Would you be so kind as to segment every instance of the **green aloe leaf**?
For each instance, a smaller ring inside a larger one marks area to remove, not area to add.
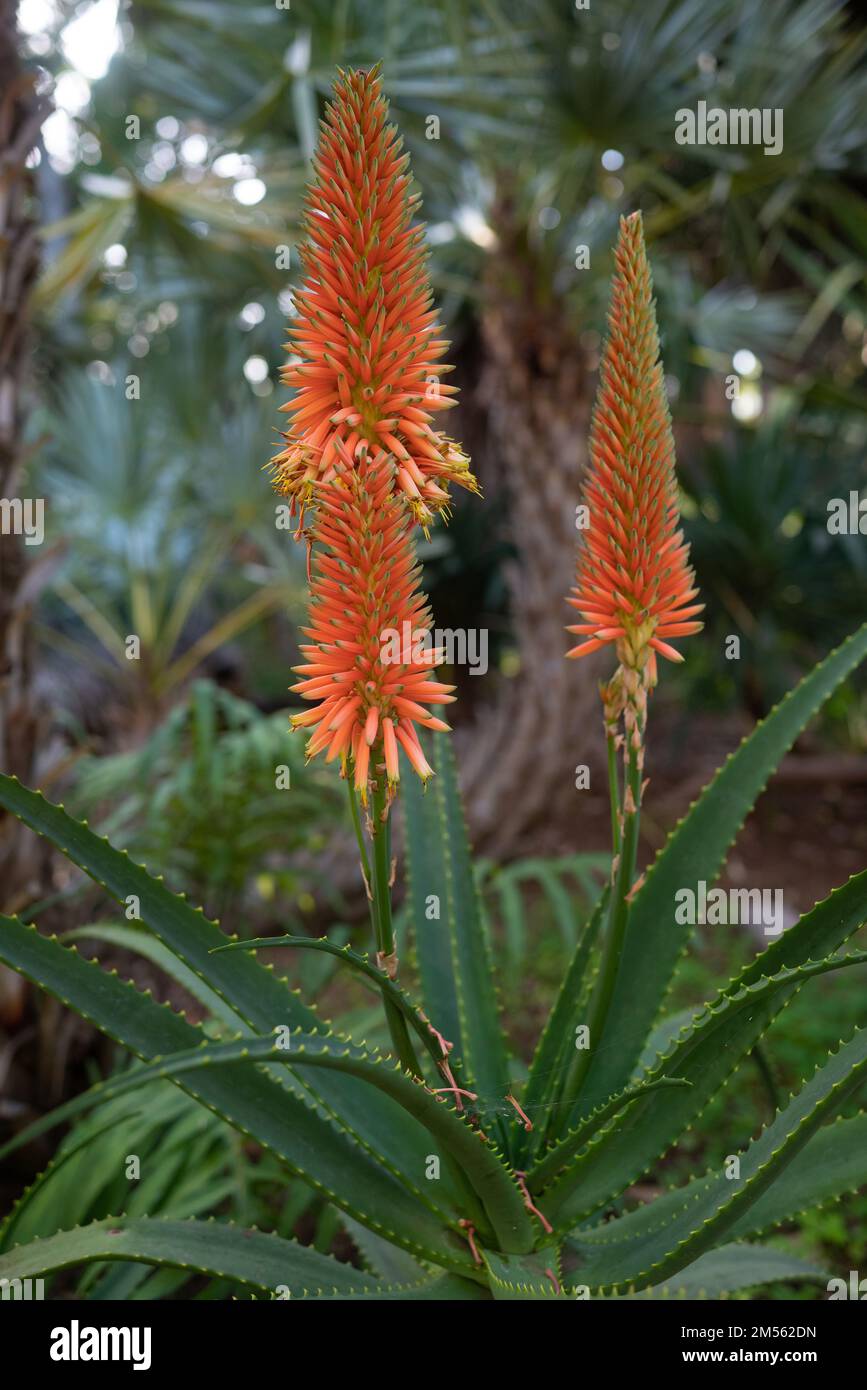
[[[233,1161],[235,1148],[229,1127],[179,1088],[156,1081],[132,1094],[96,1106],[90,1117],[70,1128],[48,1165],[19,1198],[0,1229],[0,1251],[14,1241],[21,1244],[123,1208],[127,1215],[170,1215],[193,1218],[217,1210],[226,1199],[237,1198],[237,1182]],[[124,1175],[126,1154],[140,1154],[144,1176],[132,1185]],[[312,1201],[314,1196],[299,1183],[302,1198]],[[145,1270],[132,1271],[138,1282],[148,1278]],[[159,1163],[149,1161],[159,1149]]]
[[[98,922],[64,933],[64,943],[95,941],[121,947],[140,955],[156,965],[185,989],[206,1008],[213,1018],[231,1027],[237,1027],[238,1018],[233,1009],[193,971],[175,956],[165,945],[146,930],[110,923]]]
[[[645,1289],[640,1293],[615,1296],[622,1300],[719,1299],[730,1293],[749,1289],[773,1282],[790,1281],[827,1282],[828,1272],[815,1264],[772,1247],[744,1244],[731,1244],[709,1252],[675,1275],[666,1283]]]
[[[812,948],[822,953],[840,944],[859,927],[867,914],[867,871],[833,893],[797,923],[776,946],[759,958],[768,969],[777,964],[779,972],[764,978],[753,962],[686,1026],[642,1078],[645,1083],[677,1078],[687,1081],[689,1089],[649,1095],[594,1136],[583,1154],[549,1187],[544,1204],[548,1218],[567,1228],[639,1179],[701,1113],[726,1082],[774,1018],[805,981],[817,975],[867,962],[867,952],[811,961]],[[531,1170],[530,1182],[535,1191],[555,1177],[559,1158],[570,1158],[576,1151],[575,1132],[566,1137]]]
[[[732,1237],[764,1233],[785,1222],[790,1222],[808,1210],[867,1186],[867,1116],[863,1113],[852,1118],[840,1119],[820,1130],[777,1180],[731,1228]]]
[[[867,1116],[863,1113],[853,1118],[840,1118],[818,1130],[775,1181],[732,1226],[729,1235],[735,1239],[766,1233],[816,1207],[867,1186]],[[675,1220],[710,1187],[718,1182],[718,1173],[712,1172],[695,1179],[685,1187],[670,1190],[656,1199],[647,1210],[658,1227]],[[602,1232],[580,1231],[575,1233],[577,1240],[593,1240]],[[624,1238],[629,1239],[628,1229]]]
[[[494,1298],[499,1301],[545,1299],[555,1298],[561,1296],[560,1271],[560,1249],[557,1243],[550,1243],[529,1254],[517,1256],[483,1251],[483,1256],[490,1278],[490,1285]]]
[[[660,1014],[680,956],[688,943],[691,927],[675,922],[675,893],[680,889],[716,879],[745,818],[780,761],[818,709],[867,655],[867,627],[866,623],[803,679],[732,754],[669,837],[650,869],[630,911],[621,963],[603,1035],[598,1041],[573,1119],[586,1114],[626,1085],[640,1056],[646,1038]]]
[[[683,1009],[660,1020],[649,1035],[641,1056],[638,1069],[639,1074],[652,1069],[660,1056],[668,1052],[675,1039],[682,1033],[684,1029],[692,1024],[699,1010],[699,1006],[691,1006]]]
[[[42,1278],[62,1270],[95,1262],[116,1261],[144,1263],[158,1268],[205,1274],[244,1285],[260,1296],[281,1299],[302,1298],[400,1300],[460,1300],[486,1298],[488,1293],[477,1283],[454,1276],[427,1275],[413,1283],[384,1284],[348,1265],[288,1239],[220,1222],[120,1216],[99,1221],[20,1246],[0,1256],[0,1279]]]
[[[574,1280],[602,1293],[621,1293],[661,1284],[748,1223],[748,1211],[766,1194],[827,1120],[836,1114],[867,1078],[867,1030],[861,1030],[835,1053],[755,1140],[739,1156],[739,1175],[729,1179],[723,1171],[695,1181],[679,1192],[641,1208],[593,1230],[578,1232],[571,1243],[583,1262]]]
[[[269,1029],[282,1021],[294,1026],[315,1027],[315,1017],[296,1000],[277,977],[248,956],[237,962],[220,955],[210,956],[211,949],[227,942],[223,933],[180,895],[172,894],[161,881],[133,862],[126,851],[118,851],[63,809],[11,778],[0,774],[0,805],[42,835],[120,903],[138,912],[140,920],[201,980],[231,1007],[238,1021],[259,1029],[267,1016]]]
[[[445,1227],[457,1219],[450,1207],[438,1207],[433,1184],[425,1181],[424,1157],[410,1175],[395,1169],[301,1097],[284,1088],[256,1065],[240,1062],[177,1081],[183,1088],[234,1126],[277,1154],[293,1172],[330,1197],[341,1209],[409,1251],[433,1263],[460,1270],[470,1260],[464,1242]],[[161,1006],[71,950],[10,918],[0,918],[0,960],[48,991],[141,1058],[151,1059],[198,1048],[205,1036],[166,1006]],[[417,1128],[396,1102],[389,1101],[404,1130]],[[413,1149],[429,1153],[430,1141],[421,1129],[422,1144]],[[377,1094],[361,1080],[365,1093]]]
[[[520,1142],[523,1155],[540,1148],[549,1125],[550,1108],[556,1099],[575,1040],[575,1029],[582,1017],[582,1002],[586,996],[592,954],[607,908],[610,888],[607,884],[582,932],[534,1054],[522,1104],[535,1126],[532,1138],[525,1134]]]
[[[490,1296],[488,1289],[478,1282],[455,1275],[427,1276],[424,1281],[412,1284],[394,1283],[388,1286],[371,1284],[366,1291],[332,1295],[336,1300],[347,1301],[369,1300],[374,1301],[469,1301],[488,1300]],[[319,1297],[330,1297],[324,1294]]]
[[[0,1279],[44,1277],[55,1272],[94,1261],[127,1260],[197,1272],[233,1280],[267,1296],[300,1297],[368,1292],[373,1284],[370,1276],[298,1243],[252,1229],[245,1229],[220,1222],[117,1216],[31,1242],[0,1255]]]
[[[237,1065],[251,1060],[346,1071],[389,1095],[429,1133],[461,1165],[487,1211],[496,1234],[509,1250],[529,1250],[535,1234],[519,1189],[491,1145],[454,1110],[430,1092],[426,1086],[410,1078],[393,1059],[344,1037],[296,1032],[284,1039],[245,1037],[234,1042],[200,1043],[156,1060],[149,1072],[171,1080],[190,1073]],[[137,1075],[138,1084],[149,1078],[145,1071]]]
[[[404,990],[364,954],[354,951],[346,944],[340,945],[324,937],[317,938],[293,935],[288,935],[229,942],[217,949],[221,951],[254,951],[260,949],[291,948],[326,954],[349,966],[360,977],[388,997],[402,1014],[436,1062],[440,1061],[442,1054],[433,1034],[418,1010]]]
[[[660,1089],[688,1087],[693,1083],[683,1078],[662,1076],[627,1089],[618,1096],[613,1097],[546,1153],[527,1175],[529,1185],[532,1191],[542,1191],[562,1170],[567,1169],[569,1178],[572,1173],[571,1160],[613,1120],[620,1116],[622,1111]],[[612,1132],[620,1133],[616,1124]]]
[[[344,1215],[341,1223],[360,1253],[364,1268],[374,1277],[388,1283],[413,1283],[422,1281],[428,1274],[427,1270],[407,1253],[376,1234],[350,1217]]]
[[[432,760],[437,774],[423,791],[412,774],[403,779],[402,797],[406,818],[410,905],[424,1007],[433,1024],[455,1045],[455,1053],[461,1062],[463,1083],[489,1100],[502,1099],[510,1087],[506,1046],[500,1024],[493,980],[494,963],[483,909],[474,874],[452,748],[448,735],[435,734],[433,740]],[[439,903],[438,917],[430,918],[429,903]]]
[[[0,774],[0,805],[46,838],[123,905],[135,899],[141,921],[205,986],[224,1001],[221,1018],[233,1014],[237,1030],[268,1035],[278,1024],[313,1032],[323,1026],[316,1014],[300,1000],[274,972],[246,952],[227,953],[214,949],[226,945],[227,938],[214,923],[129,858],[38,793],[24,787],[15,779]],[[315,1081],[299,1082],[332,1117],[362,1145],[383,1156],[396,1171],[416,1144],[412,1164],[423,1165],[425,1157],[420,1130],[402,1123],[401,1110],[385,1096],[371,1091],[352,1076],[322,1073]],[[442,1186],[451,1188],[451,1178],[444,1173]]]
[[[455,1061],[463,1055],[463,1045],[450,937],[443,908],[448,880],[448,845],[442,824],[439,798],[436,793],[436,778],[424,786],[415,776],[402,777],[401,802],[405,818],[408,897],[414,952],[418,970],[422,1003],[427,1014],[446,1038],[453,1043]],[[429,912],[435,913],[439,904],[439,917],[429,918]]]
[[[32,1208],[37,1204],[47,1185],[52,1182],[95,1141],[117,1127],[114,1120],[108,1120],[56,1154],[48,1165],[23,1192],[0,1225],[0,1252],[10,1246],[14,1234],[20,1242],[19,1228],[26,1220]],[[113,1153],[107,1156],[103,1146],[93,1157],[93,1162],[111,1163],[116,1168],[116,1157]]]

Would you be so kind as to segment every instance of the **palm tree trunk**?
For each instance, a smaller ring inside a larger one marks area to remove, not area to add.
[[[589,424],[589,381],[582,350],[560,304],[541,292],[532,259],[519,233],[510,233],[507,211],[500,219],[501,249],[494,262],[482,327],[486,356],[480,387],[488,408],[490,437],[495,472],[502,477],[508,493],[511,539],[517,557],[509,575],[512,624],[521,664],[515,677],[501,681],[494,704],[462,735],[461,761],[469,821],[478,847],[499,860],[553,847],[552,828],[567,829],[603,794],[601,718],[597,690],[598,670],[591,662],[567,663],[563,656],[571,643],[563,627],[573,619],[565,600],[573,583],[578,535],[575,523]],[[583,763],[590,769],[590,790],[576,790],[576,767]]]

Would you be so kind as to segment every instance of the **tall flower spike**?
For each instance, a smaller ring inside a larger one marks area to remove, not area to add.
[[[646,687],[656,683],[656,652],[676,662],[684,658],[667,640],[693,634],[703,626],[693,618],[704,606],[692,602],[698,595],[679,523],[674,443],[665,391],[651,281],[640,212],[620,220],[608,328],[590,436],[590,463],[583,496],[590,515],[578,561],[577,582],[570,601],[584,621],[566,629],[587,639],[567,653],[577,658],[614,642],[622,666],[640,671]]]
[[[448,506],[450,481],[477,491],[468,460],[456,443],[432,427],[432,415],[453,405],[456,388],[439,382],[451,368],[438,362],[448,345],[440,336],[426,264],[423,227],[411,225],[418,197],[410,192],[409,156],[401,154],[402,142],[391,124],[378,70],[341,73],[323,125],[305,212],[306,245],[301,252],[307,276],[295,299],[296,316],[287,347],[292,355],[281,376],[296,395],[283,409],[292,414],[283,449],[272,460],[275,489],[301,514],[321,483],[332,479],[344,456],[356,461],[363,445],[390,453],[396,462],[393,486],[405,496],[416,519],[425,527]]]
[[[312,529],[313,553],[309,626],[302,630],[311,641],[300,649],[306,661],[295,670],[303,679],[291,688],[316,707],[292,718],[293,727],[315,727],[307,748],[308,758],[324,751],[327,762],[339,756],[345,773],[350,772],[365,804],[370,783],[384,774],[391,793],[399,778],[398,745],[402,746],[412,767],[424,781],[431,773],[419,741],[416,725],[443,731],[449,726],[431,713],[430,706],[451,703],[453,687],[434,680],[434,669],[442,660],[442,652],[430,645],[430,613],[418,583],[420,568],[415,558],[412,517],[394,485],[395,463],[383,449],[373,456],[363,449],[355,461],[346,460],[339,478],[321,488]]]

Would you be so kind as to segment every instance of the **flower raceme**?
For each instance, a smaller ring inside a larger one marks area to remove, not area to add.
[[[684,658],[667,640],[693,634],[703,626],[693,618],[704,606],[692,602],[697,595],[679,522],[673,437],[665,392],[650,273],[639,212],[621,219],[606,340],[590,436],[590,464],[583,494],[590,518],[578,560],[577,582],[568,601],[580,612],[583,622],[566,630],[586,638],[567,655],[578,658],[613,642],[622,666],[640,672],[645,686],[656,684],[656,653],[677,662]]]
[[[431,620],[426,600],[418,585],[420,567],[415,558],[413,517],[394,481],[395,461],[383,449],[372,455],[364,447],[352,460],[347,457],[335,480],[321,487],[311,528],[312,556],[309,625],[302,631],[311,641],[300,648],[305,662],[294,669],[303,678],[291,688],[316,707],[292,718],[293,727],[314,727],[307,748],[308,758],[324,751],[327,762],[339,756],[345,773],[351,770],[356,788],[366,804],[369,785],[384,771],[390,793],[399,779],[398,745],[423,781],[432,773],[420,745],[416,726],[445,731],[449,727],[429,709],[453,701],[452,686],[434,680],[434,669],[442,660],[442,652],[417,641],[394,657],[387,633],[411,631],[418,636],[430,632]]]
[[[285,384],[295,390],[284,447],[272,461],[275,488],[301,516],[322,482],[330,482],[346,457],[356,462],[363,448],[388,451],[396,461],[392,486],[405,497],[416,520],[425,526],[448,507],[450,481],[477,490],[467,459],[456,443],[432,427],[433,414],[452,406],[456,388],[440,384],[440,376],[452,369],[438,362],[447,347],[438,327],[426,265],[423,227],[411,225],[417,196],[410,193],[411,175],[396,129],[387,123],[388,109],[378,70],[341,73],[323,125],[305,212],[306,245],[301,251],[307,277],[295,298],[296,317],[287,346],[293,355],[282,373]]]

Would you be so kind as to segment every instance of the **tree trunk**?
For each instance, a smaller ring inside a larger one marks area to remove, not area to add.
[[[25,162],[36,141],[46,111],[34,90],[33,76],[23,70],[16,47],[16,0],[0,0],[0,498],[21,498],[23,396],[29,299],[38,266],[37,231],[30,214],[31,176]],[[25,586],[26,552],[21,535],[0,534],[0,769],[30,782],[36,753],[36,719],[30,695],[31,667]],[[7,912],[19,907],[33,875],[33,835],[22,833],[13,817],[3,816],[0,820],[0,899]],[[20,1006],[20,977],[5,973],[0,982],[0,1020],[10,1021]]]
[[[508,211],[500,218],[501,250],[494,261],[482,326],[486,357],[480,388],[488,408],[493,467],[508,491],[511,539],[517,555],[509,575],[512,624],[521,664],[514,678],[501,678],[491,705],[461,736],[460,762],[471,829],[476,846],[499,860],[576,843],[568,828],[602,796],[602,726],[597,687],[599,669],[592,661],[566,662],[565,653],[573,642],[563,628],[578,618],[565,602],[574,580],[578,535],[575,522],[589,426],[589,383],[584,354],[561,306],[541,292],[532,257],[519,234],[509,232]],[[576,765],[590,768],[590,790],[576,790]]]

